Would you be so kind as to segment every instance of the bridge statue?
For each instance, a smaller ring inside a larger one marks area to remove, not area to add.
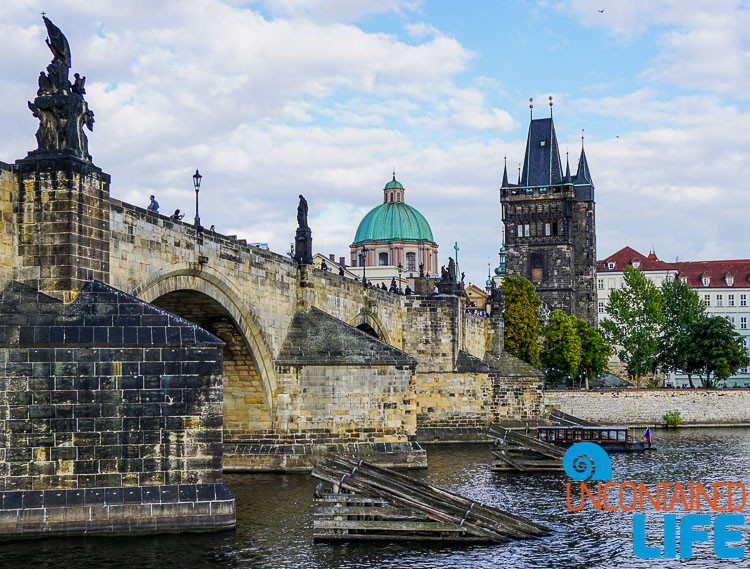
[[[297,216],[298,226],[295,238],[295,253],[294,258],[301,264],[312,264],[312,240],[311,231],[308,225],[307,219],[308,213],[308,205],[306,200],[303,195],[299,195],[299,203],[297,211]]]
[[[47,17],[43,16],[49,38],[46,42],[54,57],[47,67],[47,73],[41,72],[38,81],[39,88],[34,102],[28,102],[28,107],[40,122],[36,135],[38,149],[29,153],[30,156],[49,155],[71,155],[86,161],[92,161],[88,151],[88,142],[82,126],[93,132],[94,116],[83,97],[85,90],[84,86],[86,78],[76,73],[74,84],[69,82],[69,73],[71,62],[70,47],[64,34]]]

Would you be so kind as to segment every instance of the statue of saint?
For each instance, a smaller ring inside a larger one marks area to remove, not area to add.
[[[308,205],[306,200],[300,193],[299,198],[299,203],[297,212],[297,216],[298,226],[301,228],[308,228],[307,218],[308,214]]]

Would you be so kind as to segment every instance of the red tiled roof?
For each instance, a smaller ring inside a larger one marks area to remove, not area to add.
[[[634,261],[640,261],[639,268],[644,271],[657,270],[676,270],[680,278],[686,278],[689,285],[696,288],[705,288],[701,279],[705,276],[710,278],[709,288],[730,288],[726,280],[729,275],[734,277],[733,287],[742,288],[750,286],[750,259],[683,262],[668,263],[657,259],[656,255],[652,253],[647,257],[629,247],[625,247],[606,258],[597,262],[597,272],[607,272],[610,261],[616,263],[613,270],[618,271],[623,270]]]
[[[689,285],[696,288],[703,288],[702,279],[704,275],[710,278],[709,288],[730,288],[726,281],[727,276],[734,276],[733,288],[741,288],[750,286],[750,259],[742,260],[727,260],[684,262],[673,263],[674,268],[679,271],[678,277],[686,277]]]
[[[471,284],[467,287],[466,288],[468,292],[468,289],[474,289],[475,291],[483,296],[487,296],[486,292],[480,289],[480,288],[473,284]]]
[[[629,247],[625,247],[604,259],[597,262],[597,271],[604,272],[609,270],[609,263],[614,262],[615,264],[613,270],[618,271],[622,271],[634,261],[640,261],[639,268],[643,270],[666,270],[672,268],[671,264],[659,260],[652,252],[648,257]]]

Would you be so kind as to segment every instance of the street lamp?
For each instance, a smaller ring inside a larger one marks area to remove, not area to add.
[[[400,262],[397,267],[399,276],[398,289],[398,293],[400,294],[402,293],[401,284],[401,275],[403,268],[403,266]]]
[[[360,266],[362,266],[363,270],[363,285],[366,289],[367,287],[366,270],[366,248],[363,246],[362,250],[359,256],[360,260]]]
[[[201,183],[202,177],[197,168],[193,177],[194,187],[196,192],[195,219],[194,223],[196,227],[200,227],[199,208],[198,201],[199,195],[199,191]]]

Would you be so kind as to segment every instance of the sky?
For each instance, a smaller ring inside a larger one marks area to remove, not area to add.
[[[26,106],[36,93],[38,75],[50,61],[41,8],[70,40],[73,71],[86,76],[86,98],[97,120],[88,142],[94,163],[112,176],[112,196],[145,207],[154,193],[164,214],[178,208],[194,216],[193,172],[201,171],[200,216],[203,224],[286,253],[295,234],[298,193],[309,201],[314,252],[347,256],[360,219],[382,201],[382,189],[394,172],[406,189],[405,200],[429,220],[444,264],[458,242],[460,270],[480,286],[497,263],[501,236],[499,190],[505,158],[513,182],[523,155],[529,120],[529,97],[535,98],[534,117],[548,117],[550,95],[563,161],[567,150],[575,171],[583,131],[587,158],[596,190],[597,256],[601,259],[626,246],[670,260],[750,259],[750,2],[723,0],[509,0],[505,1],[357,0],[193,0],[186,2],[47,0],[43,3],[9,0],[0,21],[0,125],[0,161],[11,163],[35,148],[36,120]]]

